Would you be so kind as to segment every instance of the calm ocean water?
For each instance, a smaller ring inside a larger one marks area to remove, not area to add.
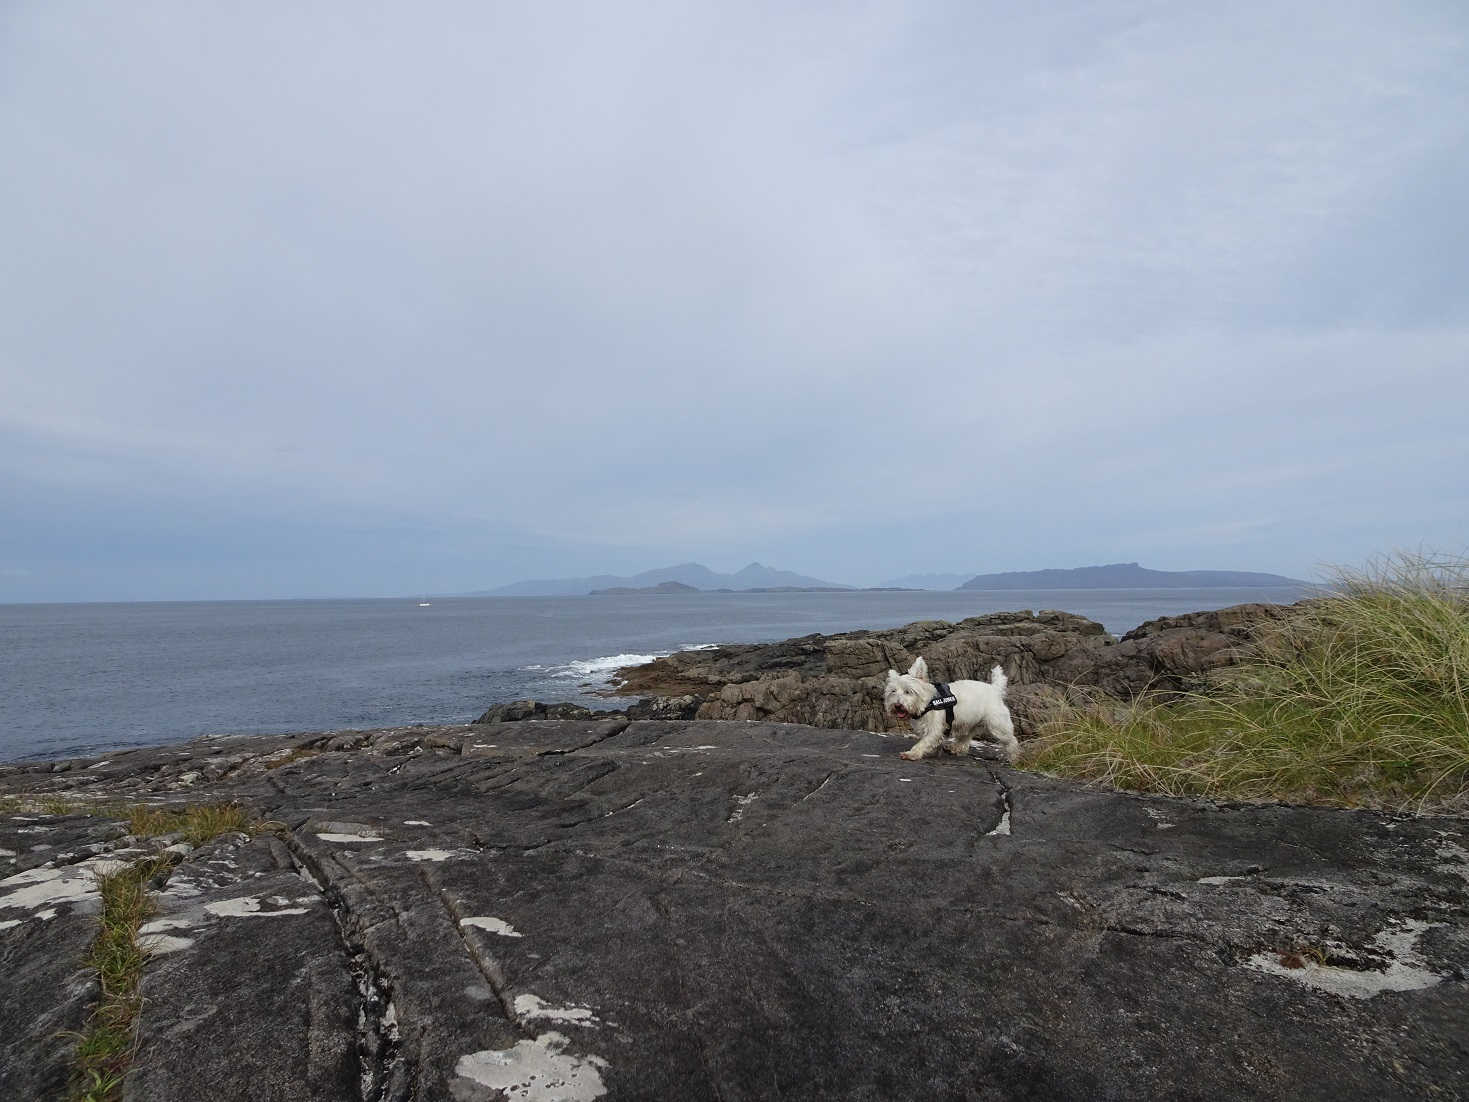
[[[410,600],[18,605],[0,606],[0,760],[70,756],[184,740],[208,733],[266,733],[468,721],[493,703],[530,696],[609,707],[596,691],[615,667],[694,645],[777,640],[802,634],[894,626],[920,619],[954,619],[999,610],[1060,608],[1097,619],[1118,635],[1153,617],[1253,601],[1291,602],[1305,594],[1297,588],[1104,590],[767,594],[692,594],[558,598],[437,598],[426,608]]]

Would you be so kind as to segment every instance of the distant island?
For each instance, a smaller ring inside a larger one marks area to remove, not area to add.
[[[1258,587],[1309,586],[1306,581],[1268,573],[1209,570],[1183,571],[1162,571],[1145,568],[1134,562],[1065,569],[1054,569],[976,575],[956,588],[963,590],[1081,589],[1114,588],[1133,589],[1156,588]]]
[[[770,586],[735,589],[724,587],[712,590],[703,590],[675,581],[667,581],[653,586],[639,587],[621,586],[592,590],[589,596],[666,594],[711,592],[724,594],[743,593],[749,594],[776,593],[851,592],[866,592],[879,591],[876,587],[867,589],[841,586]]]
[[[945,591],[958,589],[966,579],[970,577],[970,573],[915,573],[884,581],[874,588],[902,590],[940,590]]]
[[[684,593],[696,593],[702,591],[693,586],[675,581],[666,581],[653,586],[640,587],[618,586],[592,590],[589,595],[594,596],[640,594]]]
[[[526,580],[461,596],[589,596],[656,595],[702,592],[729,593],[780,593],[989,590],[1304,587],[1312,583],[1271,573],[1214,570],[1166,571],[1145,568],[1135,562],[1060,569],[981,574],[913,573],[875,586],[859,587],[832,582],[753,562],[733,574],[718,573],[699,563],[684,563],[626,576],[606,574],[582,577]]]
[[[687,563],[646,571],[632,576],[600,575],[576,578],[534,579],[467,594],[471,596],[567,596],[635,592],[680,592],[662,587],[667,583],[676,583],[687,590],[752,592],[789,589],[848,590],[852,587],[753,562],[734,574],[718,573],[701,564]]]

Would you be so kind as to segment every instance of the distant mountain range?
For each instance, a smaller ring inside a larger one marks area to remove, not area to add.
[[[882,583],[877,589],[974,590],[1075,589],[1121,588],[1126,589],[1226,587],[1308,586],[1312,583],[1274,574],[1233,571],[1162,571],[1145,568],[1134,562],[1074,568],[972,575],[936,573],[912,574]],[[473,596],[564,596],[701,591],[769,592],[809,590],[853,590],[858,588],[770,567],[755,562],[732,574],[717,573],[699,563],[685,563],[626,576],[604,574],[584,577],[528,580],[466,595]]]
[[[1132,562],[1067,569],[1052,569],[977,575],[956,587],[965,590],[1012,590],[1025,589],[1170,588],[1308,586],[1309,582],[1269,573],[1207,570],[1199,571],[1161,571],[1149,569]]]
[[[643,572],[632,576],[599,575],[576,578],[527,580],[471,594],[475,596],[573,596],[608,590],[649,590],[671,581],[699,590],[726,590],[740,591],[792,588],[847,589],[851,587],[765,566],[755,561],[734,574],[717,573],[699,563],[686,563]]]

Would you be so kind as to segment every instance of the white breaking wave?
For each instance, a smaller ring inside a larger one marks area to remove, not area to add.
[[[549,668],[550,675],[556,677],[593,677],[609,675],[621,667],[646,663],[663,656],[670,652],[663,652],[655,654],[644,654],[626,653],[583,660],[575,660],[563,666]]]
[[[552,678],[608,680],[619,668],[647,663],[675,652],[670,650],[647,654],[627,653],[577,660],[561,665],[546,665],[536,664],[522,667],[525,671],[539,673]],[[678,651],[690,651],[714,649],[719,644],[681,644]]]

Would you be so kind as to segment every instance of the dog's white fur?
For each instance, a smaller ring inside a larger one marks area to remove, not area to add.
[[[988,738],[998,744],[1007,761],[1013,763],[1019,755],[1019,746],[1004,695],[1008,680],[999,664],[993,667],[989,682],[962,680],[950,682],[948,687],[955,697],[952,741],[944,742],[946,715],[943,709],[923,713],[936,694],[925,659],[919,656],[905,675],[889,668],[884,693],[885,709],[890,716],[907,719],[920,736],[918,742],[900,755],[907,760],[918,760],[931,753],[941,742],[950,753],[966,754],[977,729],[983,728]]]

